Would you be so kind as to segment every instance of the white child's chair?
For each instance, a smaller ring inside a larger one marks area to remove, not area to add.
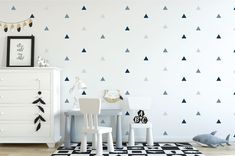
[[[153,146],[153,141],[152,128],[152,124],[149,122],[145,124],[140,123],[136,123],[132,122],[134,123],[130,123],[129,128],[129,146],[134,146],[135,144],[134,129],[137,128],[145,128],[146,130],[146,139],[147,145],[152,146]],[[127,98],[129,109],[132,110],[147,110],[151,109],[151,100],[150,98],[142,97],[129,97]]]
[[[98,98],[81,98],[79,99],[80,111],[83,113],[84,117],[84,123],[85,125],[82,131],[83,135],[82,134],[81,149],[82,152],[86,152],[87,150],[87,134],[93,134],[92,138],[92,148],[95,149],[96,149],[96,155],[97,155],[101,156],[103,153],[102,138],[102,134],[107,133],[108,133],[108,148],[109,152],[113,152],[114,151],[112,135],[112,128],[110,127],[99,127],[98,124],[98,114],[100,114],[101,108],[101,100]]]

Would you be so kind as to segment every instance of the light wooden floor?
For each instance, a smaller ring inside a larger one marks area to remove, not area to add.
[[[57,149],[48,149],[46,145],[47,144],[0,144],[0,156],[49,156]],[[235,156],[235,143],[231,145],[233,146],[227,146],[215,148],[209,148],[201,147],[195,144],[193,144],[193,145],[207,156]]]

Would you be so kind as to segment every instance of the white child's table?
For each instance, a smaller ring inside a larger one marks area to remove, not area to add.
[[[116,148],[122,148],[122,125],[121,121],[122,113],[122,104],[120,103],[116,104],[112,104],[102,103],[101,110],[101,115],[110,116],[116,116]],[[70,148],[71,144],[71,126],[72,118],[74,118],[74,116],[80,116],[82,115],[79,109],[75,109],[73,110],[72,110],[65,112],[65,132],[64,147],[66,148]]]

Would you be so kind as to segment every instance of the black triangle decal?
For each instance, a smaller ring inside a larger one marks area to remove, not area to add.
[[[217,61],[221,61],[221,58],[219,57],[218,56]]]
[[[201,73],[199,69],[195,72],[197,73]]]
[[[66,13],[65,18],[69,18],[69,15],[67,14]]]
[[[128,48],[124,51],[127,53],[131,52],[130,51]]]
[[[165,136],[169,134],[165,131],[163,134]]]
[[[220,98],[219,100],[218,98],[217,103],[221,103]]]
[[[146,15],[145,13],[144,18],[149,18],[147,14]]]
[[[130,115],[128,111],[124,114],[127,116],[129,116]]]
[[[66,33],[65,39],[69,39],[69,37]]]
[[[83,5],[82,10],[87,10],[85,6],[84,7]]]
[[[126,91],[125,95],[130,95],[129,91]]]
[[[84,91],[83,90],[82,95],[86,95],[86,92]]]
[[[11,10],[16,10],[15,6],[12,6]]]
[[[130,73],[130,72],[127,68],[125,72],[126,73]]]
[[[66,98],[65,103],[69,103],[69,100],[67,99]]]
[[[69,61],[69,59],[66,55],[65,61]]]
[[[148,61],[147,55],[144,59],[144,61]]]
[[[183,56],[182,61],[186,61],[186,58],[184,57]]]
[[[105,39],[105,36],[103,35],[102,34],[101,39]]]
[[[86,49],[84,49],[83,48],[82,53],[86,53]]]
[[[221,18],[220,13],[219,15],[218,13],[217,18]]]
[[[217,39],[221,39],[221,36],[219,35],[217,35]]]
[[[184,35],[183,34],[182,39],[186,39],[186,36]]]
[[[102,76],[101,81],[105,81],[104,76],[103,78]]]
[[[125,29],[125,31],[130,31],[129,27],[127,26]]]
[[[186,15],[184,14],[183,13],[182,18],[186,18]]]
[[[217,81],[221,81],[220,76],[219,78],[218,76]]]
[[[130,9],[127,5],[125,9],[126,10],[130,10]]]
[[[186,78],[184,77],[183,76],[182,81],[186,81]]]
[[[168,95],[166,91],[164,91],[163,95]]]
[[[198,113],[195,115],[200,116],[201,115],[200,112],[196,112]]]
[[[168,52],[166,48],[162,51],[165,53],[167,53]]]
[[[168,10],[168,9],[165,5],[163,9],[164,10]]]
[[[184,99],[183,98],[182,103],[186,103],[186,100]]]
[[[199,26],[195,29],[198,31],[200,31],[201,30]]]
[[[186,121],[184,120],[183,119],[182,124],[186,124]]]
[[[35,18],[33,14],[32,15],[31,13],[30,18]]]
[[[69,81],[69,78],[67,77],[66,76],[65,81]]]
[[[45,31],[49,31],[49,28],[46,26],[44,30]]]
[[[218,119],[216,123],[219,124],[221,124],[221,121]]]

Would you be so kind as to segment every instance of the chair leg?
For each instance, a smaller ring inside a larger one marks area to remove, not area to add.
[[[97,135],[97,144],[96,155],[101,156],[103,155],[103,150],[102,139],[102,135],[103,134],[99,133]]]
[[[81,144],[81,150],[82,152],[86,152],[87,150],[87,134],[85,133],[84,132],[82,137]]]
[[[148,127],[150,128],[147,128],[146,135],[146,141],[149,146],[153,146],[153,138],[152,131],[152,127]]]
[[[130,127],[132,126],[130,124],[129,133],[129,146],[134,146],[135,144],[134,132],[134,128]]]
[[[97,147],[97,134],[95,132],[92,137],[92,149],[96,149]]]
[[[114,148],[113,143],[112,133],[110,133],[112,132],[108,133],[108,151],[110,152],[114,152]]]

